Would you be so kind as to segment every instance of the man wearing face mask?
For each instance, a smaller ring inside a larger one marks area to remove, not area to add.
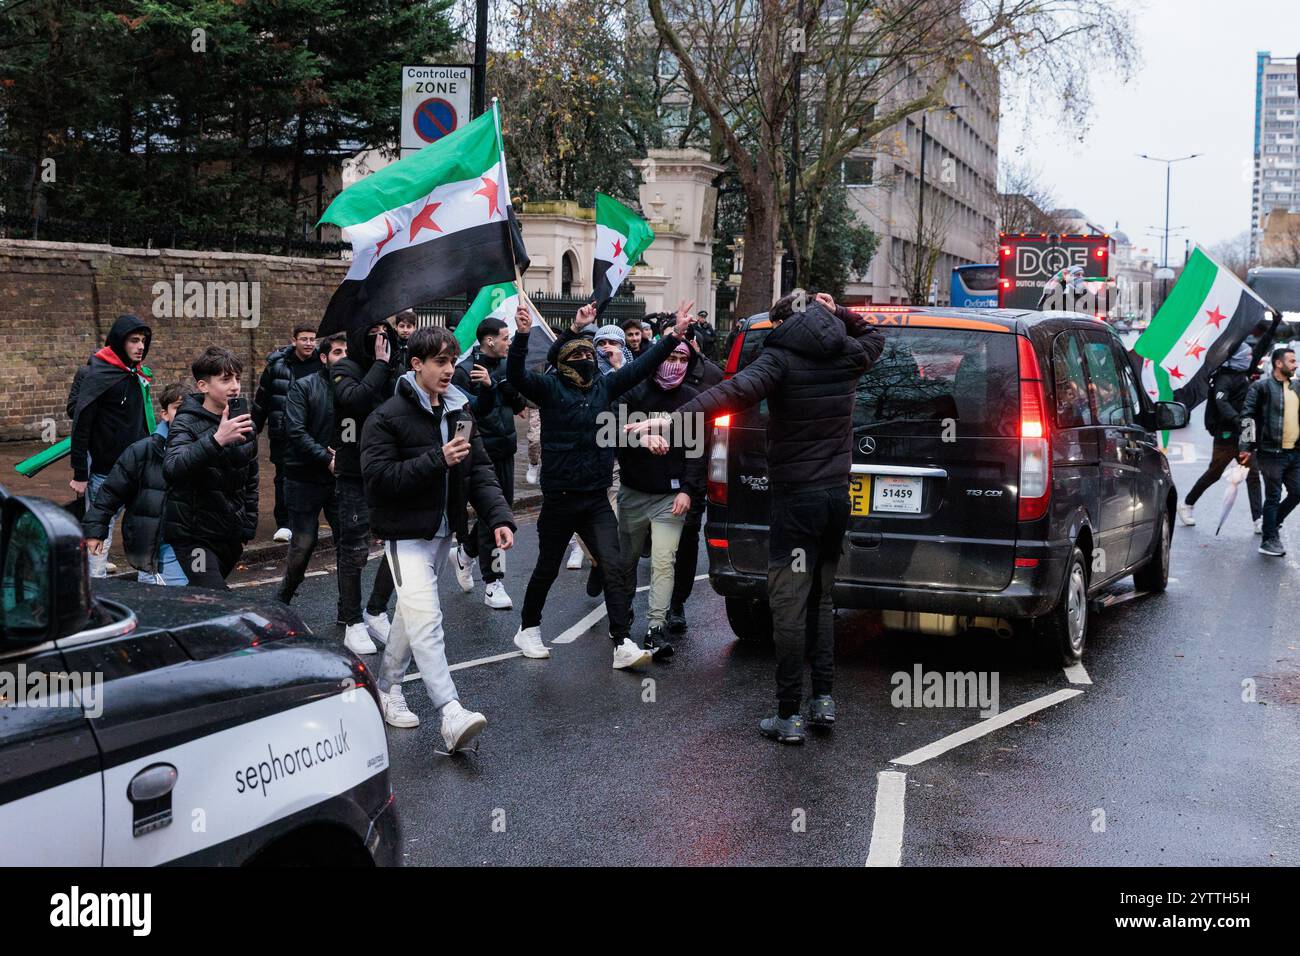
[[[703,501],[705,488],[705,460],[702,447],[686,449],[681,441],[671,442],[667,454],[657,455],[639,443],[621,443],[617,455],[623,480],[618,493],[618,516],[621,565],[617,569],[617,586],[631,592],[635,585],[636,568],[647,534],[650,540],[651,577],[645,647],[661,659],[671,656],[674,650],[666,634],[667,617],[674,588],[674,560],[687,516],[695,503]],[[669,416],[699,393],[685,381],[692,353],[686,342],[678,342],[652,378],[626,393],[615,408],[622,420],[637,413],[650,418]]]
[[[520,629],[513,642],[529,658],[547,658],[551,654],[541,640],[541,621],[545,597],[558,575],[567,542],[576,531],[601,567],[612,569],[620,566],[617,522],[607,497],[619,436],[602,429],[602,420],[618,397],[650,377],[680,342],[690,318],[688,304],[678,311],[676,327],[637,360],[608,375],[598,374],[595,345],[581,336],[565,342],[557,353],[554,371],[541,376],[525,368],[532,314],[524,307],[516,313],[516,330],[507,357],[507,381],[540,409],[543,447],[541,478],[542,504],[537,523],[540,556],[525,593]],[[605,599],[613,648],[613,668],[623,669],[646,663],[651,655],[631,639],[631,593],[617,574],[618,581],[606,582]],[[594,320],[594,305],[580,309],[574,326],[579,329]]]

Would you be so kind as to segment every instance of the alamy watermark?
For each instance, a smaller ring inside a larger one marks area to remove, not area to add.
[[[152,314],[158,318],[215,318],[238,317],[243,328],[257,328],[260,324],[260,281],[185,280],[183,275],[177,273],[172,280],[155,282],[150,288],[153,295]]]
[[[924,671],[919,663],[914,665],[912,672],[900,671],[891,675],[891,705],[897,708],[967,708],[980,707],[980,717],[992,717],[999,713],[999,672],[950,672]]]
[[[103,674],[84,672],[49,672],[38,670],[29,670],[25,664],[19,663],[14,671],[0,671],[0,706],[18,708],[76,708],[82,710],[88,718],[99,718],[103,712]]]

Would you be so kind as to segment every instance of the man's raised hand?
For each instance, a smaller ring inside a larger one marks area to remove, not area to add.
[[[823,292],[818,292],[814,297],[815,301],[824,306],[828,311],[835,312],[836,308],[836,304],[833,298],[830,294]]]
[[[391,345],[385,331],[376,337],[374,348],[375,359],[386,363],[390,361],[391,355]]]
[[[692,310],[694,305],[694,301],[689,301],[681,300],[675,318],[675,324],[673,330],[674,334],[680,339],[685,337],[685,334],[692,318]]]
[[[532,323],[532,314],[530,309],[526,306],[521,304],[517,307],[515,315],[516,328],[516,332],[520,334],[527,334],[530,332]]]
[[[581,331],[585,327],[593,323],[596,318],[596,308],[594,303],[587,303],[580,308],[577,312],[571,330],[576,333]]]
[[[455,437],[442,446],[443,457],[448,467],[456,466],[470,454],[470,442],[464,437]]]

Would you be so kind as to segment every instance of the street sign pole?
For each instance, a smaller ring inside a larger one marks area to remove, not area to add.
[[[476,20],[473,95],[473,116],[477,117],[486,110],[486,73],[488,0],[476,0]]]

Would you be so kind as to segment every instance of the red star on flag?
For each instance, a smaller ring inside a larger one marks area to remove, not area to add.
[[[1187,351],[1186,355],[1191,357],[1198,361],[1199,361],[1202,353],[1206,351],[1206,347],[1202,346],[1195,342],[1192,342]]]
[[[474,192],[474,195],[483,195],[489,201],[489,218],[497,215],[499,211],[498,197],[499,185],[486,177],[482,177],[484,185],[479,189]]]
[[[1213,311],[1206,310],[1209,317],[1209,323],[1214,325],[1216,329],[1217,329],[1222,321],[1228,317],[1220,312],[1217,304]]]
[[[390,221],[385,216],[385,222],[387,229],[387,236],[376,245],[375,253],[376,259],[382,252],[383,246],[393,238],[394,234],[394,230]]]
[[[432,220],[432,215],[441,204],[440,202],[431,202],[426,205],[411,222],[410,229],[410,240],[413,241],[418,231],[422,229],[431,229],[438,232],[444,231]]]
[[[614,249],[613,254],[614,258],[618,258],[621,255],[623,247],[620,239],[616,239],[614,245]]]
[[[1184,374],[1175,366],[1167,370],[1170,376],[1176,379],[1180,379],[1184,377]]]

